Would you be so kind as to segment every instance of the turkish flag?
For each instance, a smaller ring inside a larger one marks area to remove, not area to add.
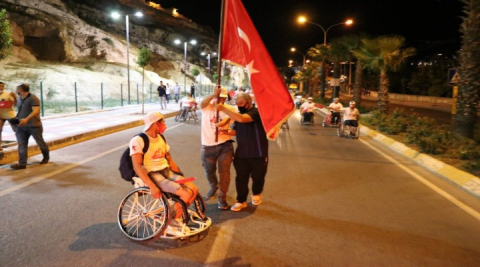
[[[257,105],[268,139],[273,140],[277,138],[280,128],[294,110],[293,100],[284,82],[272,60],[248,14],[240,0],[225,0],[224,7],[224,12],[223,39],[221,53],[221,58],[246,68],[256,101]]]

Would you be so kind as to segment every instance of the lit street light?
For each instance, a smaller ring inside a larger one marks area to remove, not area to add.
[[[186,81],[187,63],[187,43],[189,43],[185,41],[184,44],[184,92],[186,95]],[[177,45],[181,43],[181,41],[177,39],[173,42]],[[192,45],[196,45],[196,40],[191,40],[190,43]]]
[[[306,22],[317,26],[321,28],[324,34],[324,43],[322,44],[326,45],[327,44],[326,39],[327,41],[327,34],[330,29],[335,26],[344,24],[348,26],[352,24],[353,24],[353,20],[350,19],[344,22],[334,24],[330,26],[325,30],[322,26],[318,24],[307,20],[304,16],[300,16],[298,19],[298,22],[302,24]]]
[[[125,15],[126,25],[126,37],[127,51],[126,56],[127,54],[127,76],[128,82],[127,86],[128,90],[128,104],[130,104],[130,76],[129,57],[129,15]],[[112,11],[111,16],[113,19],[117,19],[120,18],[121,14],[118,12],[113,12]],[[141,17],[143,17],[143,13],[139,12],[137,12],[133,15],[140,18]]]
[[[293,47],[290,49],[293,53],[294,52],[300,53],[303,57],[303,67],[304,67],[306,62],[306,58],[305,54],[302,53],[302,52],[295,50],[297,49]]]

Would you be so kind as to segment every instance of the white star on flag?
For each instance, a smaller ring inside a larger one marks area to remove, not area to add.
[[[260,73],[260,71],[259,71],[255,69],[254,70],[253,63],[254,65],[254,60],[252,60],[246,67],[249,78],[251,81],[251,75],[255,73]]]

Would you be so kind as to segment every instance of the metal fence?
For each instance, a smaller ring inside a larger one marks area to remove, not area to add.
[[[41,116],[58,114],[79,112],[83,111],[142,104],[142,102],[147,103],[155,103],[159,102],[158,94],[157,90],[158,84],[146,83],[142,94],[142,85],[137,83],[130,83],[129,87],[127,83],[120,83],[116,84],[108,83],[93,83],[89,84],[85,83],[61,84],[57,84],[41,82],[37,84],[30,84],[30,91],[34,94],[38,96],[41,102]],[[195,97],[201,97],[212,93],[215,85],[208,85],[196,84]],[[190,85],[184,87],[183,84],[179,84],[181,88],[179,97],[183,97],[186,93],[190,93]]]

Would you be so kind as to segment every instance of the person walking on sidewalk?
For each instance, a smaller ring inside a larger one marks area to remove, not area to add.
[[[164,84],[163,86],[163,81],[160,81],[160,84],[157,89],[160,100],[160,103],[161,109],[165,109],[166,107],[166,88]]]
[[[200,105],[202,114],[201,129],[201,158],[205,173],[210,186],[210,190],[205,196],[206,199],[213,199],[219,188],[218,199],[218,208],[222,210],[228,210],[229,207],[226,200],[231,178],[230,169],[234,154],[233,141],[230,135],[219,134],[216,142],[216,128],[220,125],[224,126],[219,128],[219,132],[223,130],[228,130],[230,119],[222,112],[218,112],[214,106],[215,102],[224,103],[227,97],[226,90],[223,93],[221,87],[217,86],[212,94],[204,98]],[[228,108],[235,109],[229,105]],[[217,124],[217,113],[219,117]],[[217,166],[218,168],[218,177],[217,174]]]
[[[177,104],[179,100],[180,91],[181,89],[177,82],[174,88],[173,87],[174,98],[176,102]]]
[[[170,97],[172,93],[173,89],[172,86],[170,86],[167,82],[166,87],[166,103],[169,104]]]
[[[44,140],[43,135],[43,128],[40,116],[40,101],[37,96],[34,95],[29,92],[29,86],[26,84],[21,84],[16,88],[19,99],[17,105],[18,112],[17,116],[19,123],[16,132],[16,137],[18,145],[18,152],[19,162],[10,166],[13,170],[25,169],[27,164],[28,154],[28,141],[31,135],[33,137],[41,151],[43,158],[40,164],[44,164],[48,163],[50,158],[48,146]]]
[[[236,102],[239,112],[235,112],[228,109],[222,104],[218,104],[217,109],[222,111],[235,121],[232,134],[236,134],[237,148],[234,155],[234,166],[237,174],[236,177],[237,203],[231,207],[231,211],[239,211],[247,207],[247,199],[249,191],[248,186],[250,176],[252,179],[252,205],[260,205],[262,202],[262,194],[264,187],[268,164],[268,142],[264,128],[257,108],[253,107],[251,96],[247,93],[239,93],[236,98]]]
[[[14,108],[17,102],[16,95],[14,92],[7,92],[5,89],[5,84],[2,82],[0,82],[0,152],[4,151],[1,145],[2,141],[2,135],[3,127],[5,123],[5,121],[15,118],[15,113]],[[16,131],[16,127],[14,124],[10,123],[11,126],[13,131]]]
[[[190,89],[190,94],[192,98],[195,98],[195,91],[196,87],[195,89],[195,85],[196,84],[192,83]]]

